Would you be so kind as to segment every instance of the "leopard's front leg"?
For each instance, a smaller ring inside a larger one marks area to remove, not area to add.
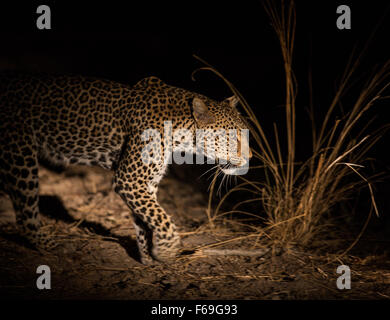
[[[125,152],[124,156],[121,160],[114,177],[114,189],[121,197],[132,211],[134,216],[134,223],[137,235],[137,242],[141,257],[141,261],[145,264],[150,264],[152,261],[150,257],[162,262],[167,262],[173,260],[178,254],[180,247],[180,239],[175,226],[170,217],[160,205],[157,200],[156,175],[159,175],[165,169],[156,164],[143,164],[139,158],[137,159],[137,152]]]
[[[115,189],[132,211],[134,215],[134,223],[137,234],[137,242],[143,263],[150,264],[150,253],[154,259],[161,261],[166,262],[176,257],[180,248],[180,240],[174,224],[163,208],[159,204],[156,198],[155,194],[150,194],[147,186],[118,179],[115,180]]]

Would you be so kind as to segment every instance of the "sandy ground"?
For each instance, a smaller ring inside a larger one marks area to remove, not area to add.
[[[97,168],[73,167],[59,173],[50,171],[44,168],[40,169],[41,193],[40,207],[46,221],[60,244],[52,253],[42,253],[30,248],[17,236],[11,202],[6,198],[0,198],[0,297],[7,298],[49,299],[275,299],[390,299],[390,262],[387,242],[360,240],[361,244],[340,259],[336,259],[335,250],[329,250],[330,241],[327,248],[305,249],[273,250],[261,257],[227,256],[207,256],[200,254],[191,254],[196,248],[236,237],[243,234],[228,223],[222,224],[212,231],[207,223],[207,194],[196,187],[196,180],[188,184],[170,173],[161,183],[158,196],[161,204],[173,217],[180,230],[183,241],[185,252],[174,264],[167,265],[145,266],[139,263],[134,233],[128,208],[111,189],[111,173]],[[52,275],[51,290],[40,290],[36,289],[37,269],[38,265],[49,265]],[[351,290],[339,290],[336,286],[337,276],[336,267],[346,263],[351,269]],[[229,245],[234,248],[249,248],[253,243],[242,241],[235,241]],[[346,239],[345,249],[353,239]]]

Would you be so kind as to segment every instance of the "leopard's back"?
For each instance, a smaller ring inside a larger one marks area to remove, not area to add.
[[[121,115],[131,91],[128,86],[105,80],[75,76],[64,76],[17,74],[5,74],[0,76],[0,115],[2,119],[2,131],[11,129],[17,124],[31,128],[39,155],[55,162],[67,165],[72,163],[99,165],[105,168],[110,168],[117,159],[121,147],[125,138],[125,123]]]

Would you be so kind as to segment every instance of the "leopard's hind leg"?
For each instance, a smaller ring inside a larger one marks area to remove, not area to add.
[[[13,127],[0,128],[0,174],[4,190],[10,197],[12,201],[16,216],[16,222],[23,236],[32,244],[39,249],[49,250],[56,244],[42,227],[38,208],[39,195],[38,165],[36,144],[32,128],[28,126],[17,123],[13,123]]]

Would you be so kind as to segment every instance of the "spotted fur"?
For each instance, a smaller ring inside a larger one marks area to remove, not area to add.
[[[176,256],[180,248],[180,240],[176,227],[169,216],[159,204],[156,196],[158,184],[165,173],[167,166],[166,162],[145,164],[141,159],[142,150],[147,142],[141,140],[141,134],[145,129],[153,128],[163,132],[164,121],[172,121],[173,129],[187,129],[194,133],[197,128],[220,129],[241,129],[246,127],[235,107],[237,100],[233,98],[221,102],[217,102],[202,95],[167,85],[154,76],[142,80],[133,87],[109,81],[78,76],[16,75],[7,74],[0,77],[0,188],[10,195],[15,210],[17,223],[20,227],[22,234],[38,247],[49,247],[53,244],[51,239],[42,231],[38,207],[39,196],[38,159],[45,158],[57,164],[66,165],[76,164],[95,165],[114,171],[113,187],[133,213],[138,245],[143,263],[150,263],[155,259],[166,262]],[[163,146],[156,145],[157,150]]]

